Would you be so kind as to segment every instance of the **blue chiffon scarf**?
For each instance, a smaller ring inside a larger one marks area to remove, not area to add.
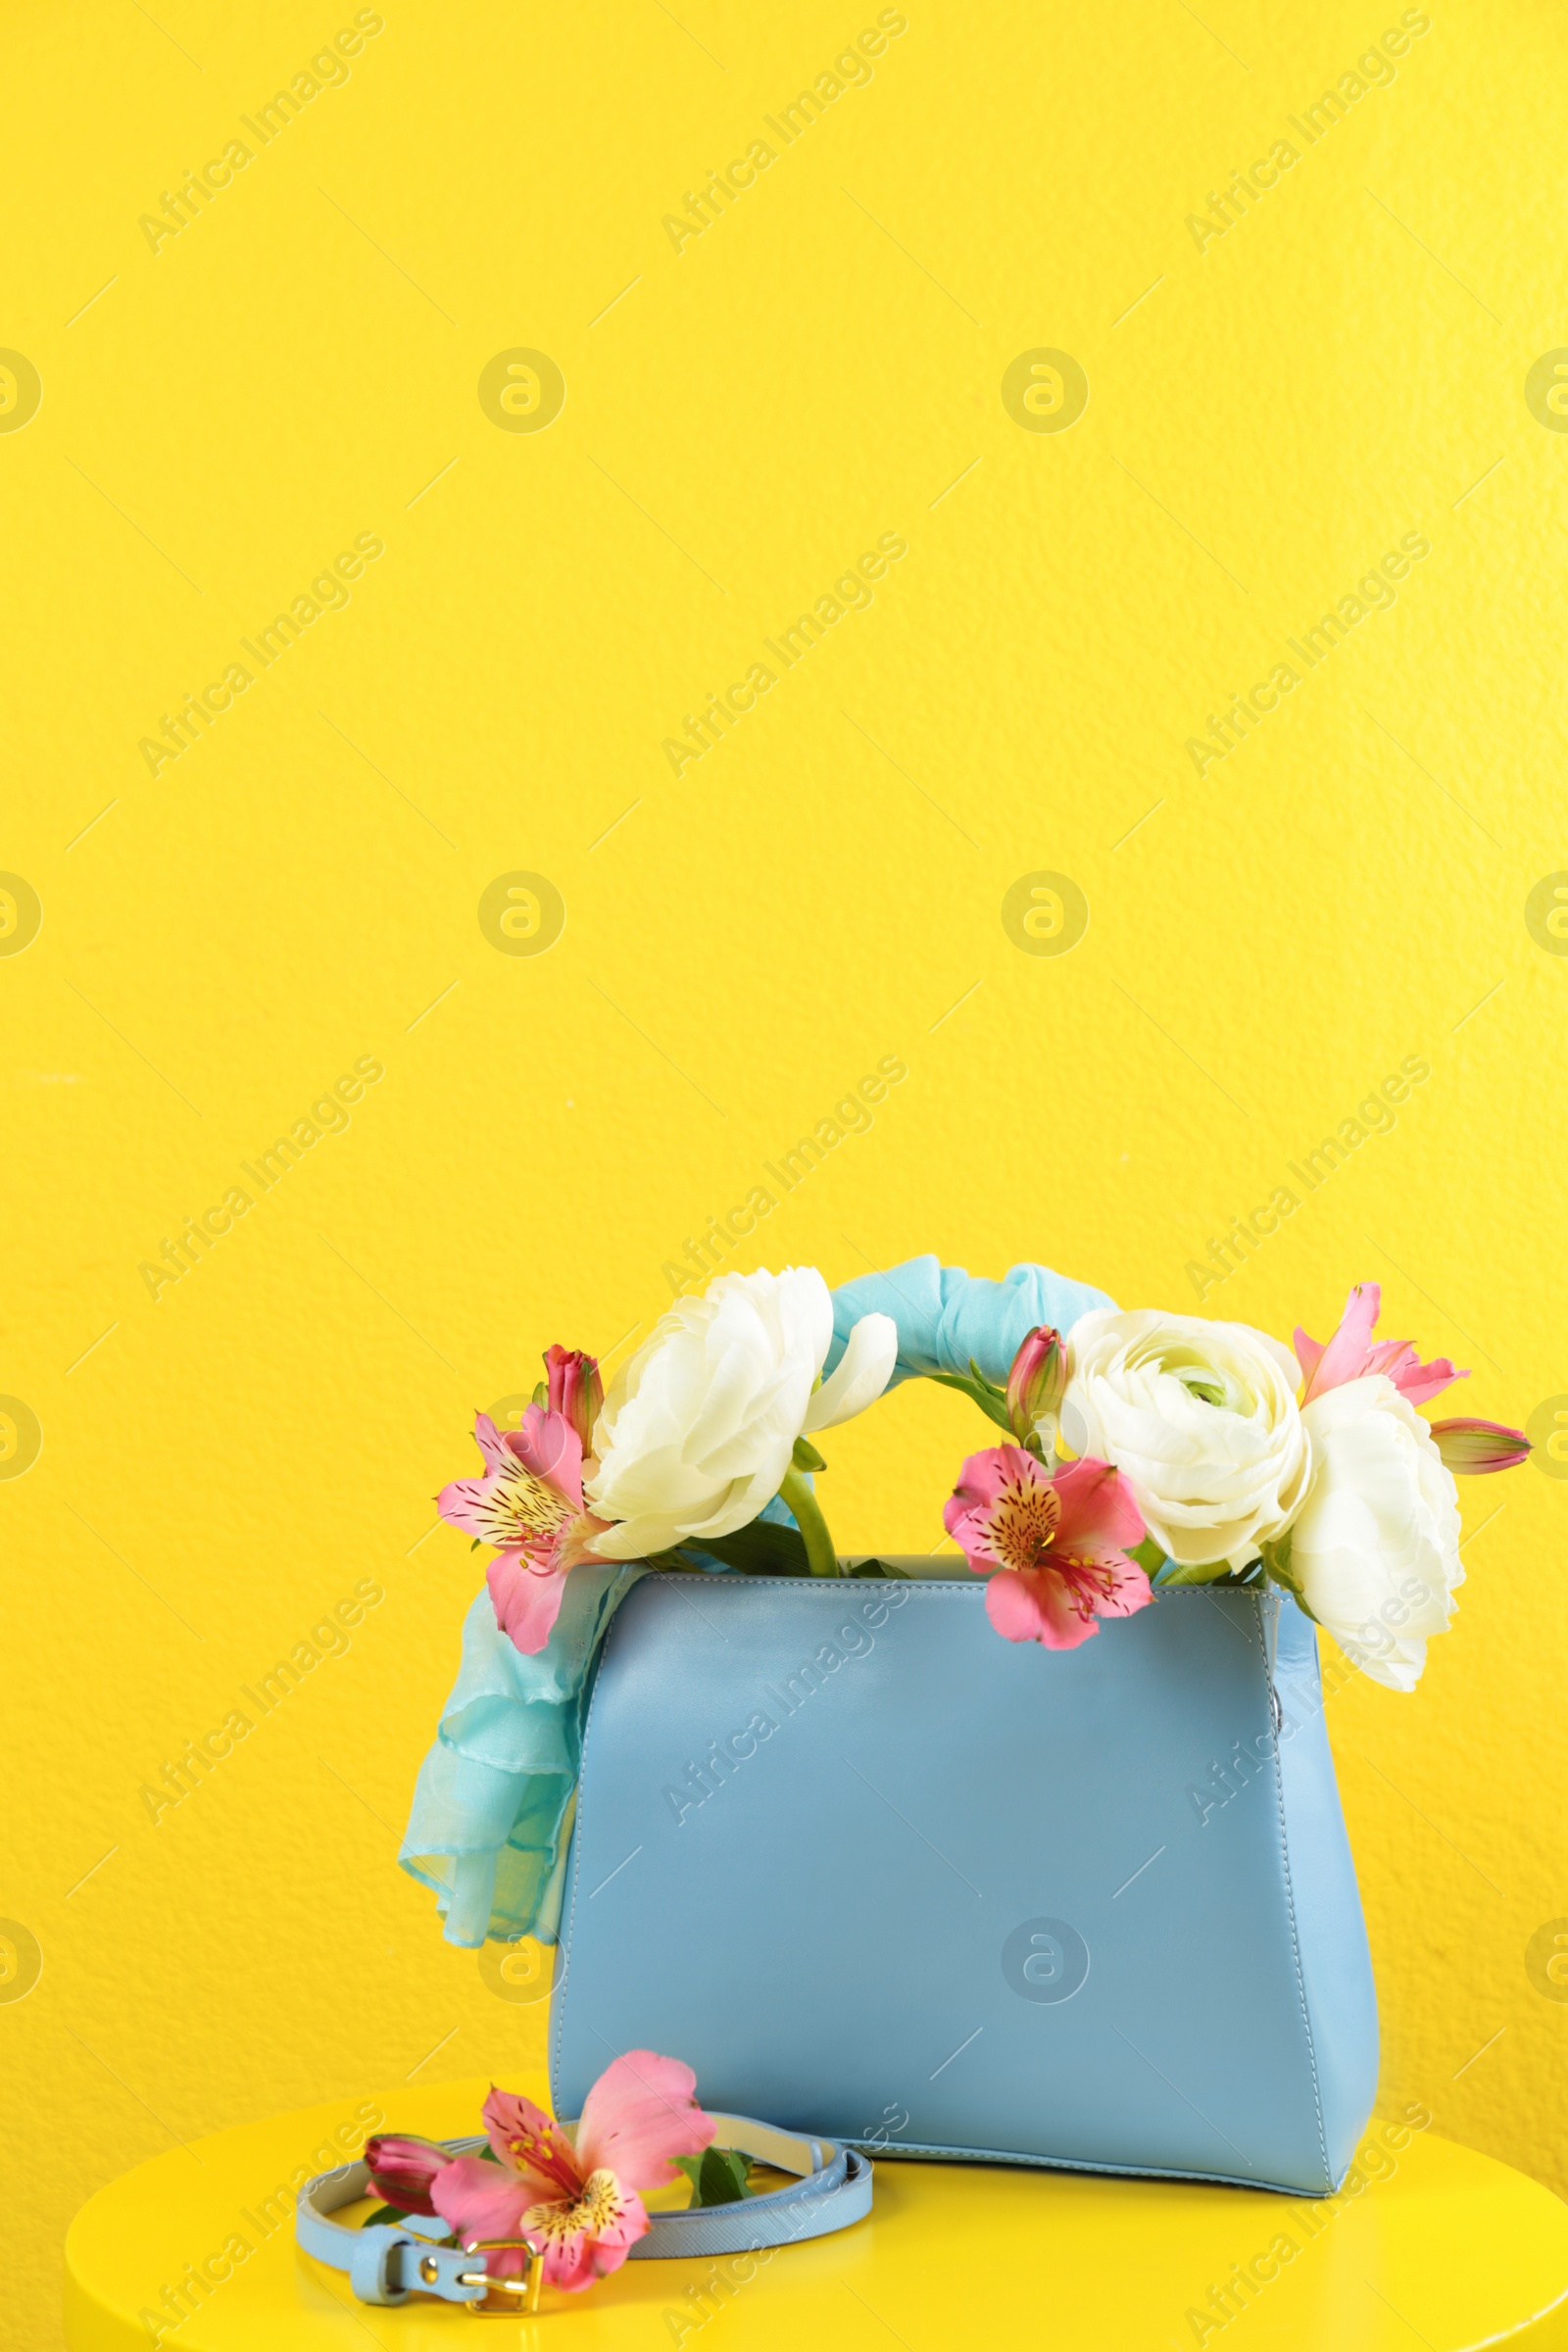
[[[469,1947],[529,1935],[548,1944],[557,1940],[587,1698],[594,1660],[615,1608],[646,1569],[639,1565],[582,1566],[571,1571],[551,1640],[539,1654],[524,1657],[498,1629],[487,1589],[480,1589],[466,1618],[460,1671],[416,1784],[400,1865],[435,1891],[447,1940]],[[824,1371],[835,1368],[854,1323],[871,1311],[887,1313],[898,1326],[899,1351],[890,1387],[911,1377],[967,1373],[972,1359],[991,1381],[1004,1384],[1018,1345],[1030,1330],[1047,1323],[1066,1335],[1084,1313],[1114,1304],[1104,1294],[1030,1263],[1015,1265],[1001,1282],[970,1276],[928,1255],[849,1282],[834,1293],[834,1336]],[[790,1523],[786,1508],[775,1500],[762,1516]]]

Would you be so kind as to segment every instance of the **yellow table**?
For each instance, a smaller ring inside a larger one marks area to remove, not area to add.
[[[1568,2207],[1521,2174],[1425,2132],[1380,2121],[1366,2134],[1356,2174],[1338,2199],[1316,2205],[1267,2193],[979,2167],[879,2163],[873,2216],[841,2235],[763,2256],[750,2278],[747,2262],[636,2262],[581,2298],[548,2293],[538,2319],[489,2318],[475,2343],[548,2348],[699,2347],[701,2352],[848,2345],[928,2352],[955,2345],[1049,2345],[1053,2352],[1189,2352],[1205,2345],[1359,2352],[1454,2352],[1507,2338],[1511,2352],[1568,2347]],[[67,2334],[74,2352],[145,2352],[156,2341],[189,2352],[343,2352],[368,2341],[406,2352],[468,2343],[469,2314],[423,2299],[396,2311],[356,2304],[346,2278],[298,2253],[285,2192],[291,2177],[345,2160],[368,2129],[396,2126],[440,2137],[473,2130],[487,2083],[474,2080],[300,2111],[214,2136],[153,2160],[101,2190],[76,2217],[67,2243]]]

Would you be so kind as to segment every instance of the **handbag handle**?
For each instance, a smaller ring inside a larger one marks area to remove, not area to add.
[[[1092,1310],[1115,1305],[1107,1295],[1030,1261],[1014,1265],[1001,1281],[969,1276],[963,1269],[943,1266],[929,1253],[881,1272],[857,1277],[833,1292],[834,1335],[824,1366],[824,1377],[836,1369],[854,1324],[866,1313],[883,1312],[898,1326],[899,1349],[889,1388],[912,1377],[967,1378],[973,1361],[992,1384],[1004,1387],[1016,1350],[1029,1332],[1045,1324],[1066,1336],[1079,1319]]]

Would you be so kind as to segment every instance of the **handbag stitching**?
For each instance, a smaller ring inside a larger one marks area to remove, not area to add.
[[[1294,1963],[1312,2083],[1315,2115],[1327,2192],[1333,2194],[1335,2184],[1327,2148],[1314,2036],[1306,1998],[1297,1922],[1283,1789],[1283,1776],[1279,1733],[1273,1726],[1272,1703],[1270,1707],[1271,1740],[1280,1839],[1280,1851]],[[1259,1642],[1264,1653],[1264,1686],[1273,1690],[1267,1667],[1267,1646],[1261,1624],[1263,1599],[1257,1601]]]
[[[1335,2185],[1328,2156],[1313,2030],[1305,1995],[1289,1853],[1288,1828],[1285,1814],[1279,1735],[1273,1681],[1268,1669],[1268,1642],[1262,1620],[1265,1597],[1256,1595],[1256,1618],[1246,1631],[1249,1643],[1257,1647],[1263,1657],[1265,1686],[1270,1701],[1271,1741],[1286,1906],[1292,1940],[1293,1957],[1314,2098],[1314,2111],[1325,2177],[1331,2194]],[[1215,1596],[1204,1588],[1204,1595],[1217,1607]]]
[[[581,1866],[580,1832],[585,1815],[591,1728],[598,1695],[601,1669],[622,1613],[618,1607],[600,1647],[579,1744],[577,1801],[571,1837],[571,1886],[567,1912],[559,2002],[552,2000],[550,2079],[553,2104],[560,2110],[559,2078],[568,1991],[578,1886]]]
[[[581,1739],[576,1820],[573,1827],[571,1882],[559,2002],[552,2002],[551,2083],[553,2097],[557,2094],[570,1975],[570,1961],[581,1862],[580,1833],[585,1818],[592,1726],[602,1669],[624,1614],[618,1608],[600,1649]],[[1272,1744],[1282,1870],[1295,1971],[1314,2098],[1314,2113],[1325,2179],[1332,2194],[1333,2180],[1327,2151],[1314,2039],[1305,1996],[1289,1856],[1278,1734],[1274,1732]],[[1091,2165],[1071,2158],[1044,2158],[1002,2151],[919,2148],[912,2143],[899,2153],[959,2160],[1019,2162],[1046,2169],[1067,2169],[1086,2173],[1112,2172],[1122,2176],[1220,2181],[1228,2185],[1256,2185],[1234,2176],[1151,2167]],[[906,1599],[925,1593],[968,1592],[983,1600],[985,1588],[966,1581],[943,1579],[906,1579]],[[819,1591],[818,1583],[792,1578],[748,1577],[745,1583],[797,1592]],[[1271,1688],[1261,1619],[1262,1601],[1257,1599],[1255,1629],[1248,1633],[1249,1645],[1255,1642],[1263,1656],[1265,1685]],[[667,1581],[711,1584],[710,1576],[698,1572],[686,1577],[666,1571]],[[1288,2191],[1308,2196],[1323,2192]]]

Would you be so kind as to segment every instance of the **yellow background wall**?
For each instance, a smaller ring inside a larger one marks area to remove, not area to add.
[[[1548,0],[1433,0],[1429,29],[1311,145],[1289,125],[1401,16],[1369,0],[1050,9],[909,0],[906,27],[790,147],[764,126],[878,12],[703,0],[528,11],[386,0],[383,28],[265,145],[241,125],[353,20],[352,9],[76,3],[8,13],[3,125],[9,249],[0,342],[32,364],[0,380],[7,707],[0,866],[29,887],[0,901],[7,1210],[0,1391],[22,1402],[0,1491],[6,1573],[4,1956],[0,2039],[29,2342],[54,2342],[59,2238],[90,2189],[155,2149],[285,2105],[533,2062],[544,2011],[500,2001],[392,1857],[478,1566],[427,1498],[472,1463],[471,1410],[530,1387],[552,1339],[623,1354],[668,1299],[665,1266],[885,1054],[909,1076],[776,1210],[733,1263],[819,1262],[832,1281],[928,1248],[981,1272],[1036,1255],[1137,1303],[1197,1304],[1188,1262],[1284,1184],[1304,1198],[1204,1310],[1325,1336],[1353,1278],[1385,1283],[1385,1328],[1476,1367],[1457,1409],[1521,1421],[1566,1391],[1559,1170],[1566,960],[1545,916],[1568,847],[1561,810],[1563,425],[1526,373],[1568,340],[1561,291],[1565,27]],[[1564,1485],[1534,1470],[1465,1488],[1467,1586],[1416,1697],[1352,1686],[1331,1716],[1382,1987],[1386,2103],[1425,2099],[1443,2130],[1567,2187],[1560,2082],[1567,2010],[1530,1940],[1563,1915]],[[910,1392],[836,1440],[825,1493],[842,1544],[926,1547],[972,1419],[958,1398]],[[908,553],[699,761],[661,747],[886,533]],[[368,1578],[385,1592],[351,1637],[155,1824],[141,1791]],[[1223,760],[1186,749],[1408,533],[1431,552]],[[1090,399],[1068,430],[1026,430],[1003,402],[1004,372],[1041,348],[1078,362]],[[1408,1055],[1431,1074],[1314,1194],[1286,1173]],[[240,648],[364,534],[385,549],[266,671]],[[266,1195],[240,1172],[364,1058],[385,1072]],[[502,953],[482,895],[521,871],[561,894],[565,929],[539,955]],[[547,430],[511,430],[480,373],[519,348],[549,355],[566,397]],[[1070,953],[1038,955],[1004,902],[1040,872],[1067,876],[1090,912]],[[730,212],[676,250],[662,216],[760,137],[780,152]],[[152,1297],[140,1264],[236,1185],[260,1197],[195,1268]],[[156,251],[138,220],[236,136],[253,160]],[[255,682],[154,774],[138,742],[237,661]],[[1186,222],[1281,138],[1300,159],[1221,236]]]

